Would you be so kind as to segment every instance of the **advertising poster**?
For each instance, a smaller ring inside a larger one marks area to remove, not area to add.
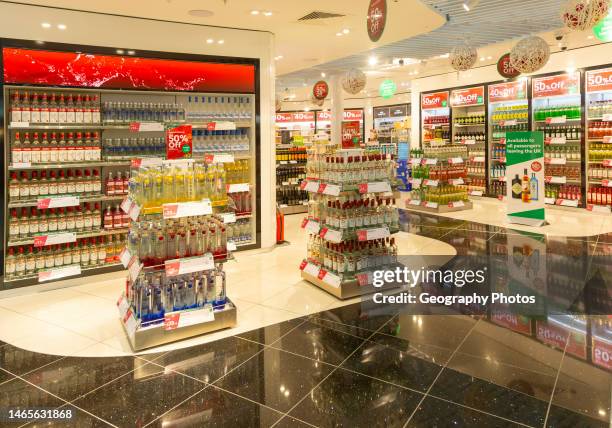
[[[507,132],[506,137],[506,157],[507,167],[506,171],[507,189],[507,217],[509,222],[534,226],[541,226],[545,224],[544,159],[544,142],[543,131],[524,131],[522,132]]]
[[[356,121],[348,121],[342,122],[342,147],[350,149],[351,148],[358,148],[361,140],[361,127],[360,122]]]
[[[166,159],[175,159],[188,158],[192,157],[192,125],[179,125],[181,126],[172,127],[166,130]]]

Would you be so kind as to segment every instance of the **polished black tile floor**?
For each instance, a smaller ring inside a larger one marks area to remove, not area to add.
[[[415,314],[377,308],[359,303],[299,318],[202,345],[161,353],[112,358],[77,358],[36,354],[0,342],[0,410],[15,407],[69,409],[74,416],[70,421],[18,422],[0,418],[0,426],[135,427],[428,427],[610,427],[611,375],[608,353],[612,339],[605,327],[611,305],[609,235],[560,241],[544,236],[531,236],[534,248],[543,250],[549,274],[545,287],[550,298],[577,310],[576,325],[562,318],[550,319],[489,313]],[[512,236],[515,231],[468,222],[402,212],[402,229],[438,239],[456,247],[458,253],[476,256],[495,264],[499,278],[504,278],[504,259],[515,250]]]

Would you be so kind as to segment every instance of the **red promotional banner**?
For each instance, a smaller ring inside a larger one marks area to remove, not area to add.
[[[314,112],[285,112],[283,113],[276,113],[276,123],[281,123],[302,122],[314,122]]]
[[[348,121],[342,123],[342,147],[350,149],[351,148],[359,147],[359,143],[361,142],[361,126],[359,121]]]
[[[597,365],[605,368],[612,371],[612,343],[609,339],[607,340],[594,335],[592,342],[592,359],[593,363]]]
[[[576,72],[571,74],[564,74],[553,76],[534,78],[532,82],[532,94],[534,98],[538,98],[563,95],[576,94],[580,93],[580,73]]]
[[[451,93],[451,106],[456,107],[465,106],[484,105],[484,86],[480,86],[478,87],[470,88],[453,90]]]
[[[343,115],[343,121],[359,121],[363,120],[363,111],[359,109],[360,110],[344,110]],[[317,111],[317,121],[330,121],[332,116],[331,111],[327,110],[323,111]]]
[[[587,92],[591,92],[604,91],[612,90],[612,68],[608,68],[608,69],[589,71],[586,72],[586,88]]]
[[[586,359],[586,332],[582,333],[564,328],[558,325],[549,322],[541,321],[536,321],[536,335],[538,339],[544,343],[551,345],[562,350],[565,348],[566,342],[568,342],[566,352],[582,359]]]
[[[520,80],[491,85],[488,88],[488,94],[489,102],[494,102],[527,99],[527,83],[526,79],[520,79]]]
[[[370,0],[367,16],[367,29],[369,38],[373,42],[377,42],[381,37],[385,29],[387,10],[386,0]]]
[[[448,107],[448,103],[449,91],[440,92],[429,94],[423,94],[421,103],[422,109],[430,109],[437,108]]]
[[[190,158],[192,155],[192,125],[182,125],[166,130],[166,155],[167,159],[173,159]]]
[[[4,82],[18,84],[36,84],[53,86],[86,87],[120,89],[147,89],[181,91],[212,91],[242,93],[253,93],[255,89],[255,69],[254,65],[238,64],[228,64],[145,58],[126,56],[100,55],[13,48],[3,48]]]
[[[523,316],[510,313],[494,312],[491,315],[491,321],[496,324],[505,327],[514,331],[528,335],[532,334],[531,333],[531,324],[529,318]]]

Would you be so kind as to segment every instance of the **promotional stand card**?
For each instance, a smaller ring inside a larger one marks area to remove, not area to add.
[[[533,226],[541,226],[545,224],[544,153],[544,142],[543,131],[523,131],[521,132],[508,132],[506,143],[506,157],[507,167],[506,172],[507,192],[506,197],[508,222]]]

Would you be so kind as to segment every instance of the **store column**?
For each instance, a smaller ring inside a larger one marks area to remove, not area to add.
[[[341,75],[334,75],[331,79],[331,141],[339,147],[342,145],[342,125],[344,109],[343,106],[343,95],[341,81]]]

